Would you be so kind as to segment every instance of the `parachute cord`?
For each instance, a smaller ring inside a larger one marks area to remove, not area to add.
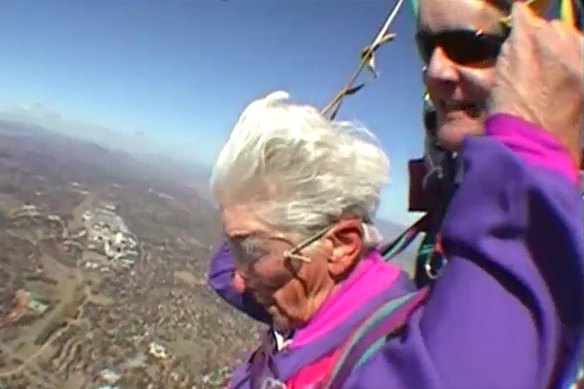
[[[360,60],[358,67],[352,74],[348,81],[337,93],[333,98],[321,111],[322,114],[332,120],[336,117],[342,103],[344,97],[352,95],[361,89],[370,80],[377,78],[378,74],[375,68],[375,53],[380,46],[394,39],[396,35],[392,33],[387,33],[403,4],[404,0],[397,0],[396,4],[390,11],[382,26],[370,45],[369,45],[361,51]],[[358,77],[366,66],[372,75],[371,79],[357,85],[354,85]]]

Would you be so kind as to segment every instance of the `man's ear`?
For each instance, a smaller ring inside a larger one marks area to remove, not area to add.
[[[363,229],[361,219],[347,219],[339,222],[334,227],[330,229],[326,236],[332,246],[328,261],[329,272],[335,277],[341,276],[347,273],[357,262],[363,250]]]

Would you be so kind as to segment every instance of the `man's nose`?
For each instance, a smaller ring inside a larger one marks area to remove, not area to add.
[[[424,76],[426,82],[430,84],[433,83],[456,82],[459,77],[456,63],[449,59],[445,52],[440,46],[434,49],[429,62],[426,67]]]

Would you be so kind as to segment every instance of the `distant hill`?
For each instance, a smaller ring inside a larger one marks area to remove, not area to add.
[[[403,232],[407,227],[404,225],[399,224],[383,219],[379,219],[376,224],[380,231],[386,239],[393,239]]]
[[[114,149],[98,142],[73,137],[60,131],[55,131],[35,123],[25,123],[21,121],[0,118],[0,133],[4,143],[3,151],[13,158],[22,166],[27,166],[33,170],[41,170],[55,179],[63,177],[94,185],[108,181],[121,183],[130,182],[134,185],[141,185],[145,190],[162,186],[172,187],[174,196],[180,197],[184,201],[192,200],[205,202],[203,207],[206,219],[215,211],[208,189],[209,168],[192,162],[180,161],[172,157],[156,152],[133,153]],[[386,241],[391,241],[405,230],[406,226],[381,219],[377,224]],[[407,271],[411,272],[418,242],[414,242],[406,251],[393,260]]]

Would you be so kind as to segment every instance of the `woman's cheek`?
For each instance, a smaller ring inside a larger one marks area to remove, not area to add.
[[[274,293],[274,299],[280,311],[291,320],[295,322],[302,322],[306,320],[306,298],[304,294],[304,289],[298,280],[294,279]]]
[[[244,278],[241,276],[239,272],[235,272],[234,277],[232,281],[232,285],[235,290],[239,293],[243,293],[246,290]]]

